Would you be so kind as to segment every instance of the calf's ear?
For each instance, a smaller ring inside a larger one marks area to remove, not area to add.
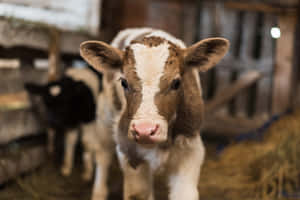
[[[97,70],[101,71],[104,69],[117,69],[121,68],[122,65],[123,53],[122,51],[109,45],[104,42],[98,41],[87,41],[80,44],[80,53],[83,58],[93,67]]]
[[[27,91],[32,94],[38,95],[42,95],[43,94],[45,90],[45,86],[32,83],[25,83],[24,86]]]
[[[223,38],[207,38],[209,39],[204,39],[184,50],[184,60],[185,68],[198,68],[200,71],[205,72],[216,65],[224,56],[228,50],[230,44],[228,40]]]

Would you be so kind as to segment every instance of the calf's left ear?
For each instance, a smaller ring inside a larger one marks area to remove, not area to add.
[[[197,43],[186,49],[184,53],[184,60],[185,68],[193,68],[197,67],[200,71],[205,72],[216,65],[224,56],[228,50],[230,44],[228,40],[223,38],[210,38],[199,41],[198,43]]]
[[[109,45],[104,42],[98,41],[87,41],[80,44],[80,53],[83,58],[93,67],[97,70],[100,71],[107,69],[120,69],[122,65],[122,61],[123,53],[122,51],[113,47]]]

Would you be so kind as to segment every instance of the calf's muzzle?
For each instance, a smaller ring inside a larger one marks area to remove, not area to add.
[[[147,122],[143,122],[141,123],[133,123],[131,129],[133,135],[135,139],[138,143],[145,144],[151,144],[156,143],[159,139],[159,125],[154,123]]]

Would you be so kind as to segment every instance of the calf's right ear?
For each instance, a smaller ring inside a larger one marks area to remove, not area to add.
[[[80,44],[80,53],[83,58],[93,67],[99,71],[101,71],[104,69],[117,69],[121,68],[122,65],[123,53],[122,51],[107,44],[103,42],[99,41],[87,41]]]
[[[228,50],[230,45],[229,41],[227,39],[223,38],[209,38],[207,39],[201,40],[201,41],[193,45],[185,50],[184,54],[184,58],[185,66],[188,68],[196,68],[201,71],[204,72],[214,67],[224,56]]]
[[[25,83],[24,86],[27,91],[32,94],[41,95],[44,93],[45,89],[46,88],[42,85],[40,85],[32,83]]]

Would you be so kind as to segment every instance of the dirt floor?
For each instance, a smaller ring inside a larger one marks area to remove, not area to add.
[[[225,148],[221,153],[218,150],[220,146],[219,141],[205,141],[206,151],[206,160],[203,166],[199,184],[201,200],[252,200],[261,199],[265,200],[286,199],[300,199],[299,187],[300,179],[299,173],[300,163],[298,158],[300,153],[299,145],[300,143],[300,110],[287,115],[274,122],[266,131],[262,138],[257,140],[238,142],[233,143]],[[76,166],[71,176],[66,178],[60,175],[60,159],[51,159],[38,169],[31,173],[0,187],[0,200],[86,200],[90,200],[91,196],[92,182],[88,183],[83,181],[81,177],[82,170],[80,166],[81,161],[77,159]],[[116,165],[112,166],[109,181],[110,195],[109,199],[116,200],[122,199],[122,174]],[[161,191],[167,194],[166,184],[156,184],[154,186],[159,186],[159,190],[155,187],[156,191],[161,195]],[[157,199],[168,199],[166,198],[154,198]],[[75,155],[81,155],[80,152]],[[58,155],[62,155],[61,151]]]
[[[38,169],[30,175],[25,175],[19,178],[13,182],[8,183],[0,190],[0,194],[1,200],[61,200],[67,200],[71,199],[86,200],[90,199],[91,187],[91,183],[87,183],[82,181],[80,175],[80,169],[75,169],[71,176],[67,178],[61,176],[59,173],[58,167],[49,161],[48,163]]]
[[[90,200],[93,183],[91,182],[86,182],[82,180],[81,176],[82,170],[79,164],[77,163],[75,168],[72,173],[70,177],[64,177],[60,174],[59,165],[51,159],[46,163],[42,166],[37,169],[32,173],[23,176],[0,187],[0,199],[3,200],[76,200]],[[121,176],[120,171],[116,168],[111,168],[111,179],[120,180],[120,182],[116,182],[112,185],[111,181],[109,180],[111,190],[109,199],[113,199],[116,200],[121,199]]]
[[[82,180],[81,175],[82,171],[81,160],[77,157],[75,167],[70,177],[63,177],[60,173],[61,158],[49,159],[48,162],[37,169],[14,180],[0,187],[0,200],[76,200],[90,200],[93,184],[92,182],[86,182]],[[122,200],[122,175],[117,166],[113,166],[111,169],[109,182],[110,192],[109,199],[114,200]],[[167,190],[165,185],[156,184],[157,186],[156,191],[158,191],[156,195],[157,199],[164,199]],[[215,153],[215,146],[209,145],[208,151],[211,158]]]

